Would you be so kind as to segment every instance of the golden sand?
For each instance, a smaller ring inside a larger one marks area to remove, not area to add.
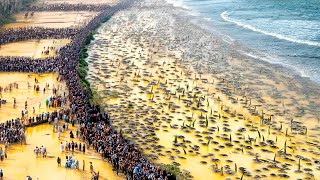
[[[12,43],[6,44],[1,46],[0,51],[1,56],[19,56],[30,57],[35,59],[42,58],[53,57],[57,56],[56,52],[61,48],[71,42],[70,41],[69,39],[42,39],[38,40],[32,39],[34,40],[29,40]],[[45,54],[44,51],[48,51],[50,53]],[[51,47],[53,48],[55,49],[51,49]]]
[[[1,169],[3,169],[5,180],[13,180],[24,179],[28,175],[35,179],[39,178],[39,180],[60,180],[64,179],[73,180],[81,179],[86,180],[91,179],[90,168],[90,162],[93,162],[94,171],[99,171],[101,180],[111,180],[123,179],[122,176],[114,174],[110,165],[101,159],[100,155],[94,152],[90,149],[87,149],[85,154],[77,150],[73,154],[73,158],[79,161],[79,166],[80,170],[68,169],[64,167],[66,160],[65,156],[71,155],[71,152],[60,152],[59,146],[60,142],[68,141],[69,142],[73,141],[79,143],[79,139],[70,139],[68,129],[61,134],[60,140],[58,139],[57,134],[53,132],[52,125],[41,125],[31,128],[27,128],[26,133],[27,141],[27,145],[16,144],[9,147],[8,158],[1,162],[0,163]],[[45,146],[48,153],[47,158],[37,157],[33,152],[36,146],[40,147]],[[62,161],[62,166],[58,168],[57,161],[57,157],[60,157]],[[69,129],[71,128],[75,135],[76,128],[69,125]],[[83,159],[85,162],[85,169],[83,172]],[[0,146],[4,149],[3,145]]]
[[[6,28],[10,28],[31,27],[35,27],[56,28],[72,28],[70,27],[76,28],[81,27],[88,23],[97,13],[97,12],[75,11],[67,11],[69,12],[61,11],[55,11],[53,12],[36,12],[35,11],[34,16],[25,18],[25,16],[26,12],[21,12],[15,15],[16,21],[15,23],[11,23],[4,26]]]
[[[29,116],[33,116],[37,114],[49,112],[53,111],[55,108],[47,108],[45,103],[46,99],[50,98],[53,94],[52,89],[53,85],[57,88],[61,86],[63,88],[58,91],[58,95],[64,96],[64,93],[68,93],[64,82],[58,82],[57,79],[58,76],[55,74],[44,74],[38,75],[30,73],[6,72],[0,72],[0,86],[5,89],[7,88],[7,90],[2,92],[1,97],[2,100],[7,100],[6,104],[2,104],[0,110],[0,122],[5,122],[5,121],[21,117],[21,113],[25,108],[25,102],[27,101],[28,108],[27,106]],[[18,88],[13,87],[10,93],[9,88],[10,84],[15,84],[13,83],[18,83]],[[34,89],[34,85],[40,85],[40,91],[36,92]],[[43,90],[46,83],[49,83],[49,88],[44,92]],[[16,106],[14,107],[14,97],[16,100]],[[35,109],[35,114],[33,114],[33,106]],[[37,83],[35,82],[35,78],[40,82]]]
[[[190,63],[181,61],[179,52],[171,52],[159,44],[151,45],[143,37],[139,37],[139,41],[131,39],[126,39],[125,31],[102,30],[95,36],[96,41],[89,49],[90,55],[88,59],[90,70],[88,80],[100,93],[113,120],[112,124],[123,131],[126,137],[135,141],[149,157],[159,163],[176,164],[182,169],[189,171],[195,179],[220,179],[241,177],[243,173],[238,169],[241,167],[245,168],[253,174],[271,178],[270,174],[280,174],[286,172],[290,177],[301,178],[307,178],[310,168],[315,177],[319,177],[320,173],[315,165],[311,165],[307,162],[319,159],[319,153],[316,148],[308,143],[317,141],[313,133],[304,134],[300,131],[292,130],[297,122],[290,125],[283,124],[267,125],[262,124],[260,118],[250,113],[247,108],[243,97],[235,95],[228,96],[223,88],[225,84],[222,79],[218,79],[207,73],[197,74]],[[305,173],[294,173],[299,169],[298,164],[299,159],[297,154],[307,159],[301,160],[301,170]],[[266,116],[274,112],[271,110],[265,110]],[[283,117],[277,117],[276,121],[281,122]],[[269,140],[273,141],[273,145],[265,143]],[[253,177],[245,176],[244,179],[252,179]],[[283,156],[284,150],[289,155]],[[159,145],[164,148],[154,148]],[[239,129],[244,128],[244,133]],[[149,133],[154,130],[155,134]],[[275,179],[280,177],[271,177]]]

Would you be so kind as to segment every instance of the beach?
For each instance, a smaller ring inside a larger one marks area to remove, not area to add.
[[[282,65],[269,63],[244,52],[241,44],[226,42],[224,36],[199,24],[196,16],[181,6],[175,6],[163,0],[125,1],[120,2],[101,0],[93,2],[79,0],[53,1],[40,1],[27,8],[28,10],[16,14],[17,22],[5,25],[0,31],[4,38],[0,39],[0,81],[1,92],[0,121],[1,164],[5,179],[21,179],[29,175],[33,178],[46,179],[184,179],[316,179],[320,176],[319,130],[320,112],[320,103],[318,99],[320,87],[317,83]]]
[[[316,147],[310,144],[317,144],[319,132],[319,103],[317,99],[319,92],[319,85],[282,66],[268,63],[242,54],[237,48],[225,42],[218,35],[201,28],[190,21],[193,17],[184,10],[161,1],[136,2],[135,7],[118,13],[102,26],[94,36],[95,40],[89,47],[89,72],[88,79],[104,100],[105,107],[112,117],[112,123],[114,127],[122,130],[127,137],[139,145],[148,157],[159,163],[171,163],[189,172],[194,179],[208,179],[240,177],[244,174],[244,178],[300,178],[317,177],[319,173],[317,164],[319,156],[315,151]],[[301,156],[306,160],[301,162],[306,167],[304,173],[300,172],[299,160]]]

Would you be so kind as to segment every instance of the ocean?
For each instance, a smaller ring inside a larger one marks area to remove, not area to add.
[[[217,31],[224,36],[227,43],[235,44],[239,47],[239,51],[254,58],[263,60],[271,63],[280,64],[288,68],[304,77],[308,77],[315,82],[320,83],[320,0],[256,0],[254,1],[244,0],[169,0],[167,1],[173,5],[188,9],[188,11],[202,19],[201,24],[204,22],[208,30]]]

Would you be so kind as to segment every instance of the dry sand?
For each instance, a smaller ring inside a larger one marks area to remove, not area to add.
[[[6,44],[1,46],[0,51],[1,56],[19,56],[30,57],[34,59],[44,58],[53,57],[57,56],[56,52],[57,52],[64,46],[71,42],[70,41],[69,39],[44,39],[38,40],[32,39],[34,40],[29,40],[12,43]],[[49,54],[44,54],[43,52],[49,50]],[[55,49],[51,49],[51,47],[53,48]]]
[[[15,15],[16,21],[15,23],[11,23],[4,26],[6,28],[10,28],[31,27],[35,27],[56,28],[78,28],[83,26],[91,20],[97,13],[98,12],[76,11],[57,11],[53,12],[35,12],[33,17],[29,16],[26,19],[25,16],[26,12],[21,12]]]
[[[11,145],[8,152],[8,158],[1,162],[0,163],[1,169],[3,169],[5,176],[4,180],[11,180],[24,179],[29,174],[33,179],[46,180],[60,180],[64,179],[69,180],[78,180],[76,179],[86,180],[91,179],[90,166],[89,162],[93,162],[94,171],[99,171],[100,175],[100,179],[104,180],[113,179],[111,180],[123,179],[123,177],[114,174],[110,165],[101,159],[100,155],[87,148],[85,155],[77,149],[73,154],[74,158],[79,161],[80,170],[68,169],[64,167],[66,160],[65,156],[73,155],[69,151],[61,153],[59,144],[66,141],[70,142],[73,141],[79,143],[79,139],[72,139],[68,136],[71,128],[75,135],[76,128],[69,125],[69,130],[64,131],[61,135],[60,141],[57,136],[57,134],[52,131],[52,125],[41,125],[31,128],[27,128],[26,133],[27,141],[27,145]],[[33,152],[36,146],[40,147],[45,146],[48,153],[47,158],[37,157]],[[58,156],[61,158],[62,166],[58,167],[56,160]],[[83,172],[83,159],[85,162],[85,169]],[[4,146],[1,146],[4,150]]]
[[[5,72],[0,72],[0,86],[5,89],[6,87],[8,90],[2,92],[1,97],[2,100],[6,100],[7,102],[6,104],[2,104],[0,110],[0,122],[2,123],[9,120],[21,117],[21,111],[25,109],[25,103],[27,100],[29,117],[34,115],[52,111],[56,108],[47,108],[45,104],[46,99],[50,98],[53,94],[52,89],[54,85],[57,89],[59,86],[58,95],[64,96],[64,93],[68,94],[65,83],[57,81],[57,74],[41,74],[40,76],[35,74],[12,72],[13,73]],[[17,89],[13,87],[11,93],[9,89],[10,84],[14,84],[15,83],[19,84]],[[36,92],[34,89],[34,85],[40,85],[40,91]],[[49,89],[46,89],[46,92],[43,92],[46,83],[49,83]],[[16,100],[16,106],[14,107],[14,97]],[[33,115],[33,107],[34,107],[36,111]],[[37,83],[35,82],[35,78],[40,82]],[[41,103],[40,109],[39,107],[39,103]]]

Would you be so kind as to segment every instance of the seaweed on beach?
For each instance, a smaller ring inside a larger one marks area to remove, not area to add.
[[[83,47],[81,48],[80,53],[80,57],[78,71],[78,75],[81,82],[82,86],[86,91],[90,100],[92,101],[94,97],[94,94],[91,88],[90,83],[87,81],[86,76],[87,78],[89,67],[88,69],[88,64],[86,61],[87,56],[88,58],[87,46],[92,42],[90,41],[94,40],[94,33],[92,32],[90,32],[85,41],[85,43]]]

